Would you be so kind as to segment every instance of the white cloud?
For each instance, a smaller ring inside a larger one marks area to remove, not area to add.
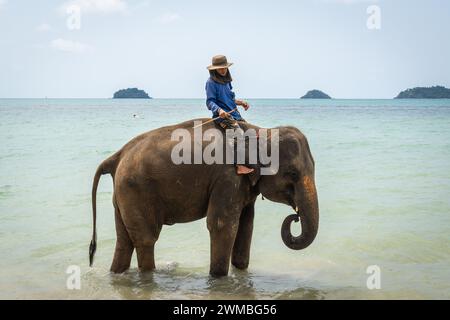
[[[180,19],[181,18],[179,14],[177,13],[166,13],[162,15],[157,19],[160,23],[167,24],[174,22]]]
[[[40,24],[40,25],[36,27],[36,31],[43,32],[47,32],[51,30],[51,26],[50,25],[46,23],[44,23]]]
[[[63,4],[60,8],[61,13],[66,14],[68,8],[72,6],[76,6],[80,8],[82,14],[85,13],[93,13],[91,14],[100,13],[104,14],[115,13],[123,13],[127,11],[128,6],[125,0],[73,0],[67,2]]]
[[[83,53],[88,51],[92,48],[89,45],[74,41],[59,38],[54,40],[51,43],[51,47],[57,50],[74,53]]]

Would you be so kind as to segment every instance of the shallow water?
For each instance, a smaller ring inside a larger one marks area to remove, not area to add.
[[[111,177],[103,176],[98,195],[98,248],[94,267],[89,269],[87,255],[91,232],[90,188],[97,165],[137,134],[165,125],[208,115],[203,100],[4,100],[0,101],[0,222],[0,298],[63,298],[161,299],[176,298],[227,299],[231,298],[308,299],[450,298],[450,196],[450,100],[251,100],[252,110],[242,115],[249,121],[263,126],[294,125],[300,128],[308,138],[316,163],[316,178],[321,214],[319,234],[312,246],[300,252],[291,251],[283,245],[279,234],[282,221],[292,210],[286,206],[258,199],[249,271],[231,270],[229,278],[213,279],[208,276],[209,260],[209,239],[205,220],[163,228],[156,250],[157,271],[151,274],[140,274],[133,259],[132,269],[123,275],[111,275],[108,271],[112,258],[115,241]],[[81,290],[68,290],[66,270],[71,264],[81,267]],[[366,268],[375,264],[381,269],[381,290],[368,290]]]

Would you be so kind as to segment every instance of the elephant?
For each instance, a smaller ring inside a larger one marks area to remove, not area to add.
[[[300,130],[292,126],[277,127],[279,136],[279,169],[275,174],[263,175],[259,169],[248,175],[237,175],[234,164],[174,164],[171,158],[171,151],[178,141],[173,141],[171,135],[174,130],[182,128],[193,134],[194,123],[203,122],[203,129],[219,129],[219,125],[209,119],[202,118],[187,121],[179,124],[158,128],[135,137],[114,154],[99,165],[93,180],[92,193],[93,227],[92,239],[89,248],[89,263],[92,268],[96,246],[96,193],[100,177],[105,174],[111,174],[113,181],[113,204],[115,211],[116,240],[114,256],[110,269],[112,273],[123,273],[130,267],[133,251],[136,250],[139,271],[151,271],[155,269],[154,247],[163,225],[192,222],[206,217],[206,222],[210,237],[210,276],[217,277],[228,275],[230,264],[239,269],[248,269],[256,200],[259,195],[272,201],[285,204],[293,208],[295,213],[288,216],[282,224],[281,237],[286,246],[294,250],[300,250],[309,246],[314,240],[318,232],[319,218],[318,197],[315,184],[315,164],[307,139]],[[298,237],[291,234],[291,222],[301,220],[301,233]],[[241,124],[247,129],[261,130],[261,127],[246,122]]]

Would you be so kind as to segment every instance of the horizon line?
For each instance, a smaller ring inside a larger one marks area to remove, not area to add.
[[[4,100],[13,99],[32,100],[36,100],[40,99],[45,100],[62,100],[66,99],[75,100],[91,100],[95,99],[102,100],[163,100],[203,100],[207,98],[203,97],[199,98],[185,97],[179,97],[175,98],[165,97],[151,97],[150,99],[146,98],[128,98],[96,97],[0,97],[0,99]],[[242,99],[259,100],[396,100],[396,97],[390,98],[329,98],[319,99],[315,98],[279,97],[241,97]],[[410,98],[414,100],[418,98]],[[445,97],[441,99],[446,99]]]

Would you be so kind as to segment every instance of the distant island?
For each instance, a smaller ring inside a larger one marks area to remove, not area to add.
[[[144,90],[140,90],[137,88],[127,88],[129,89],[124,89],[120,90],[115,93],[114,94],[113,99],[152,99]]]
[[[309,90],[305,95],[300,98],[303,99],[331,99],[331,97],[323,92],[319,90]]]
[[[408,89],[401,92],[394,98],[396,99],[450,99],[450,89],[446,88],[442,86],[433,86],[431,87],[417,87]]]

